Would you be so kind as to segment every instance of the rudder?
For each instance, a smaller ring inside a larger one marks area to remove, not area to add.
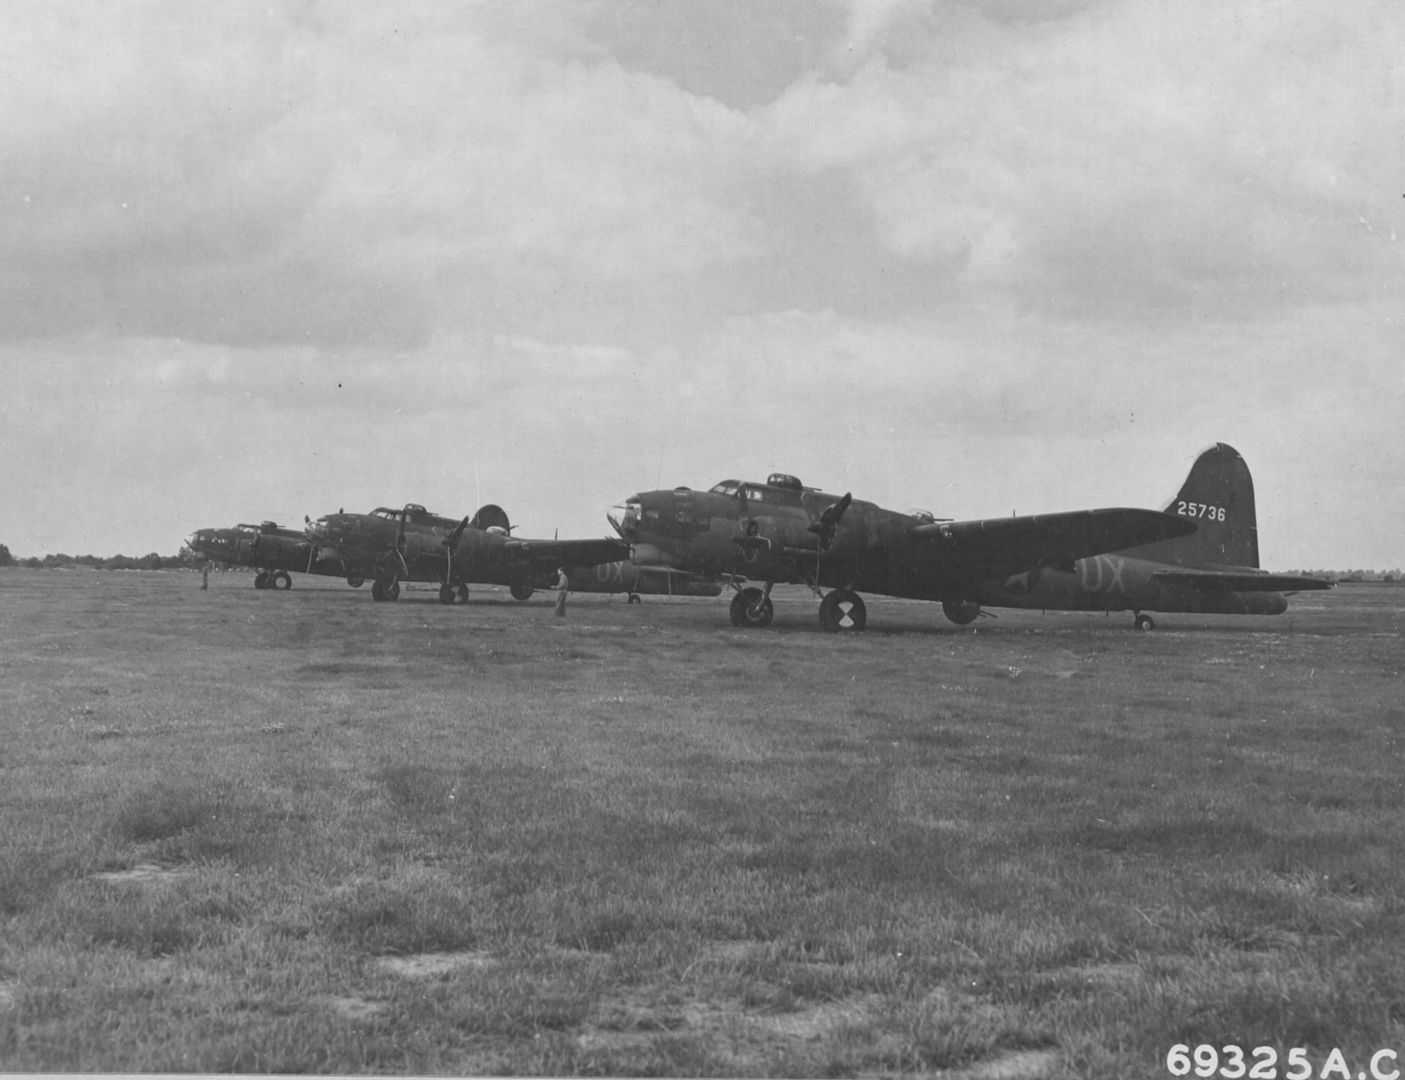
[[[500,529],[504,532],[510,534],[511,526],[505,511],[499,506],[495,504],[488,504],[479,508],[469,524],[472,528],[485,531],[492,529]]]
[[[1145,546],[1128,552],[1138,558],[1177,565],[1259,567],[1254,488],[1249,468],[1237,450],[1227,444],[1218,443],[1198,455],[1178,494],[1164,510],[1168,513],[1195,519],[1198,530],[1189,536]]]

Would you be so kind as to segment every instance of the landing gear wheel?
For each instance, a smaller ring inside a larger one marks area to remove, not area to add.
[[[439,600],[441,604],[449,605],[455,603],[455,591],[454,587],[448,584],[440,585],[439,592]]]
[[[401,591],[398,581],[393,581],[386,587],[385,592],[386,599],[390,601],[398,600]]]
[[[516,583],[510,586],[510,593],[514,599],[523,602],[527,601],[532,595],[534,591],[533,587],[524,583]]]
[[[374,601],[381,602],[386,599],[385,585],[383,581],[378,579],[372,582],[371,594]]]
[[[364,577],[352,575],[346,579],[348,585],[353,588],[359,588],[363,586],[365,581]]]
[[[730,611],[731,622],[735,626],[745,628],[761,628],[771,625],[774,613],[772,601],[759,588],[749,587],[738,592],[731,602]]]
[[[372,596],[375,601],[393,601],[398,599],[400,594],[400,587],[397,581],[386,582],[378,579],[372,583]]]
[[[635,593],[629,593],[627,597],[627,603],[632,604],[638,604],[642,601],[640,595]]]
[[[1155,626],[1154,620],[1147,614],[1138,612],[1135,616],[1134,623],[1135,628],[1140,631],[1151,631]]]
[[[268,572],[261,571],[256,574],[253,582],[254,588],[262,590],[270,587],[270,576]]]
[[[278,571],[271,576],[269,584],[271,588],[282,590],[289,590],[292,586],[292,580],[289,574],[285,571]]]
[[[460,583],[457,589],[457,603],[466,604],[469,599],[469,589],[467,583]]]
[[[866,625],[866,609],[863,601],[859,595],[847,589],[836,589],[827,594],[822,600],[819,610],[819,618],[822,629],[827,632],[853,632],[862,631]]]

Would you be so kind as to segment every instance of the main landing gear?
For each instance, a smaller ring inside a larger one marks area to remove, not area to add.
[[[753,586],[738,590],[730,605],[730,617],[733,626],[745,628],[762,628],[770,625],[773,619],[774,609],[769,596],[771,586],[769,582],[764,591]]]
[[[285,591],[291,588],[292,582],[290,575],[285,571],[259,571],[254,578],[253,584],[256,589],[272,589]]]
[[[820,627],[825,631],[837,633],[862,631],[866,626],[866,607],[861,597],[850,589],[835,589],[824,596],[819,608]],[[771,625],[774,615],[773,603],[770,598],[771,583],[764,589],[753,587],[739,588],[731,602],[730,615],[732,625],[741,628],[762,628]]]
[[[1154,629],[1155,624],[1153,619],[1148,615],[1142,612],[1136,612],[1134,619],[1134,627],[1139,631],[1145,632]]]
[[[372,584],[372,596],[374,601],[393,601],[398,600],[400,593],[400,587],[398,581],[394,579],[383,579],[377,578]]]

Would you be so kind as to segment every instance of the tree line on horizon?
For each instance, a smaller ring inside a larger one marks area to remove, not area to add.
[[[14,558],[7,545],[0,543],[0,567],[19,567],[33,569],[47,569],[80,567],[109,570],[147,570],[174,569],[184,567],[195,568],[203,565],[207,559],[184,545],[177,554],[164,556],[154,552],[138,557],[119,555],[105,557],[90,555],[71,556],[66,554],[51,554],[40,557]],[[1340,570],[1318,569],[1291,569],[1283,572],[1319,577],[1346,583],[1376,581],[1390,583],[1405,581],[1405,576],[1399,568],[1389,570],[1358,569]]]

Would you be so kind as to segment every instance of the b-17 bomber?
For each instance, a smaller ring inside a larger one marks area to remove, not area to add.
[[[821,601],[818,618],[825,631],[863,630],[867,619],[860,591],[939,602],[950,620],[963,625],[983,614],[983,605],[1058,610],[1132,611],[1137,629],[1154,627],[1148,611],[1275,615],[1287,609],[1286,593],[1331,588],[1329,581],[1298,575],[1268,573],[1260,569],[1253,486],[1247,465],[1233,448],[1221,442],[1200,454],[1178,495],[1163,511],[1117,508],[969,521],[941,520],[926,512],[899,513],[804,486],[793,476],[773,473],[764,484],[725,480],[704,493],[684,487],[635,494],[612,508],[607,515],[621,536],[632,544],[633,558],[703,575],[763,582],[763,587],[739,587],[730,607],[732,623],[743,628],[772,623],[771,589],[777,583],[801,583],[829,591]]]
[[[1146,509],[1112,508],[967,521],[940,520],[927,513],[900,513],[867,502],[806,487],[794,476],[776,473],[762,483],[726,479],[704,492],[685,487],[636,493],[610,509],[607,515],[621,537],[632,544],[634,561],[668,566],[697,574],[762,582],[762,586],[739,587],[729,610],[734,626],[765,627],[773,622],[772,587],[779,583],[809,584],[817,593],[827,588],[819,607],[820,626],[827,631],[858,631],[868,621],[861,592],[958,604],[967,601],[984,582],[1044,568],[1069,566],[1092,555],[1192,534],[1198,525],[1186,517]]]
[[[628,546],[617,539],[544,540],[515,538],[507,515],[498,505],[486,504],[471,517],[455,519],[432,514],[420,504],[409,503],[398,509],[380,507],[367,514],[332,513],[306,523],[306,536],[324,558],[330,554],[372,579],[372,597],[380,602],[398,599],[401,581],[439,582],[439,600],[446,604],[466,601],[470,583],[507,585],[517,599],[526,599],[557,567],[587,567],[624,560],[628,555]]]
[[[301,530],[285,528],[272,521],[265,521],[259,524],[239,524],[233,527],[198,529],[185,540],[188,548],[211,560],[254,568],[256,572],[253,583],[256,589],[289,589],[293,585],[290,571],[328,576],[347,576],[343,566],[338,561],[319,558],[315,549]],[[362,580],[352,576],[347,579],[354,586],[362,585]]]

